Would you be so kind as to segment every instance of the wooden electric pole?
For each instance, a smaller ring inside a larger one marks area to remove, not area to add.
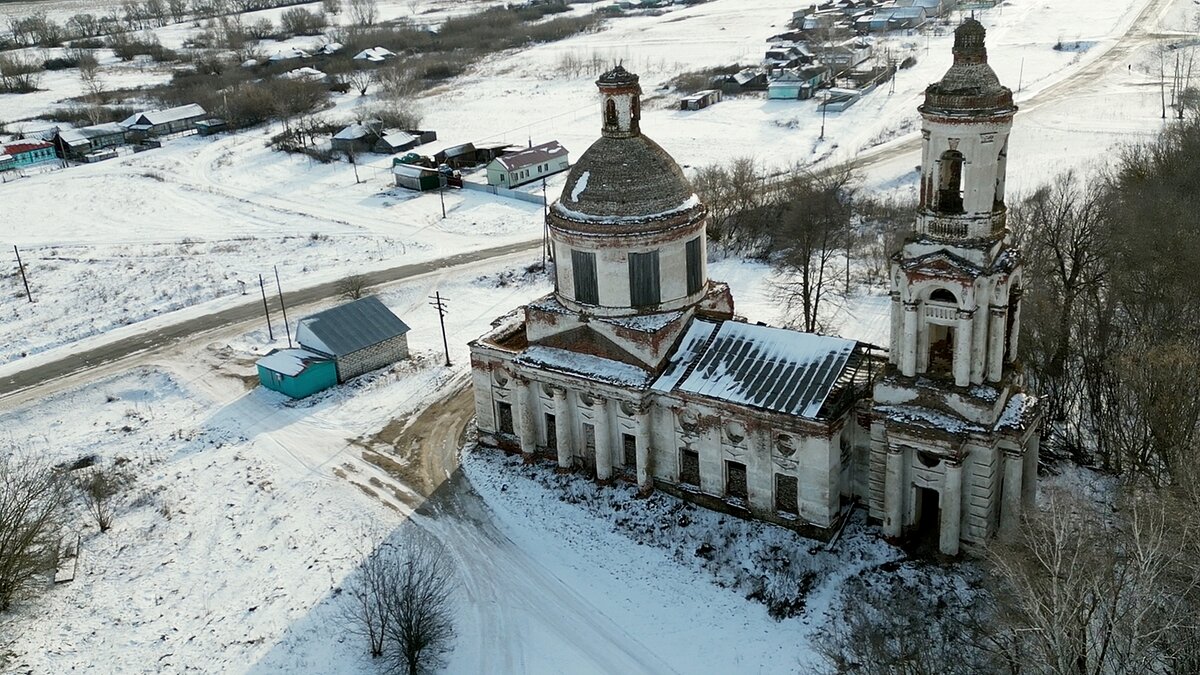
[[[268,327],[269,339],[273,342],[273,332],[265,290],[265,284],[262,275],[259,273],[260,288]]]
[[[292,348],[292,341],[290,335],[290,328],[288,320],[279,276],[277,266],[273,266],[275,276],[277,283],[277,289],[283,317],[285,324],[285,331],[286,331],[289,348]]]
[[[445,364],[447,367],[451,366],[450,356],[448,349],[448,343],[444,320],[446,312],[446,299],[440,297],[440,292],[435,292],[435,296],[429,297],[433,302],[429,303],[436,308],[439,314],[439,319],[442,333],[446,359]]]
[[[18,265],[18,266],[26,292],[28,301],[33,304],[33,302],[26,274],[24,269],[22,260],[21,260],[18,247],[14,244],[14,251]]]

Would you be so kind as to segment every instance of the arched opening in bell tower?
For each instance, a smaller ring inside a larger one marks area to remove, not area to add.
[[[615,100],[610,98],[606,101],[605,112],[605,126],[611,128],[616,128],[618,125],[618,117],[616,104]]]
[[[1013,361],[1014,355],[1014,351],[1017,340],[1017,335],[1018,325],[1016,319],[1019,314],[1019,308],[1022,291],[1019,286],[1014,286],[1009,293],[1009,300],[1006,318],[1003,361],[1006,363]]]
[[[1007,159],[1008,144],[1007,138],[998,155],[996,169],[996,176],[993,209],[997,211],[1003,209],[1005,205],[1005,190]]]
[[[964,157],[962,153],[956,150],[947,150],[941,157],[939,161],[939,178],[937,211],[944,213],[963,213],[963,191],[962,186]]]
[[[953,372],[955,333],[955,327],[931,323],[928,326],[928,348],[926,374],[933,376],[951,376]]]

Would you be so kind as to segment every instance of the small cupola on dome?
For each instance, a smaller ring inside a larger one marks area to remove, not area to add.
[[[552,228],[576,232],[615,233],[647,232],[695,226],[707,213],[680,167],[666,151],[640,131],[640,89],[638,76],[618,65],[599,77],[596,83],[601,98],[602,134],[582,155],[569,173],[560,198],[552,205],[548,218]]]
[[[986,30],[975,18],[968,18],[956,29],[953,49],[954,63],[939,82],[930,85],[926,90],[924,103],[919,109],[925,114],[952,116],[977,115],[999,115],[1010,114],[1016,110],[1010,89],[1002,85],[990,65],[985,44]]]
[[[641,91],[638,76],[619,65],[601,75],[596,82],[602,96],[603,116],[602,135],[609,137],[626,137],[639,134],[640,106],[640,97]]]

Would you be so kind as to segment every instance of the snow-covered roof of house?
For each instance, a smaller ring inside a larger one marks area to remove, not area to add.
[[[281,349],[273,351],[257,361],[257,365],[271,371],[290,377],[294,377],[304,372],[313,362],[329,361],[327,357],[304,349]]]
[[[302,67],[287,72],[283,76],[291,79],[314,80],[320,80],[326,77],[326,73],[311,67]]]
[[[375,62],[379,62],[396,55],[395,53],[385,48],[376,46],[378,47],[369,48],[361,51],[352,58],[355,60],[365,60]]]
[[[0,153],[0,163],[3,163],[7,161],[11,161],[13,159],[11,155],[2,153]]]
[[[630,364],[590,354],[539,345],[533,345],[524,350],[513,362],[582,377],[586,379],[625,387],[642,388],[648,385],[653,374],[648,371]]]
[[[440,153],[449,158],[472,154],[476,153],[476,148],[473,143],[468,143],[452,146],[445,149]]]
[[[816,419],[827,397],[836,384],[856,346],[855,341],[779,328],[729,321],[718,324],[696,319],[689,330],[667,369],[653,388],[664,391],[676,390],[808,419]]]
[[[439,172],[435,169],[415,164],[399,163],[394,163],[392,167],[392,171],[394,175],[401,175],[416,178],[428,174],[438,174]]]
[[[520,169],[566,156],[569,152],[556,141],[552,141],[498,157],[493,161],[499,163],[500,166],[509,171]]]
[[[369,123],[352,123],[341,130],[333,136],[333,140],[355,140],[363,138],[374,133]]]
[[[415,136],[406,132],[400,131],[393,131],[382,135],[380,140],[392,147],[397,147],[405,145],[417,140]]]
[[[410,329],[406,324],[374,296],[369,296],[301,319],[297,328],[297,340],[303,348],[334,356],[343,356],[407,333]]]
[[[297,47],[291,47],[282,50],[268,57],[270,61],[278,61],[302,58],[311,58],[311,53]]]
[[[134,114],[122,121],[120,125],[127,128],[136,126],[166,124],[171,122],[207,116],[206,112],[202,106],[193,103],[166,109],[155,110]]]
[[[317,50],[318,53],[329,55],[335,54],[343,49],[344,45],[338,42],[331,42],[321,46]]]
[[[116,134],[125,134],[126,128],[116,123],[107,123],[75,129],[62,130],[57,135],[62,142],[69,146],[85,145],[94,138]]]

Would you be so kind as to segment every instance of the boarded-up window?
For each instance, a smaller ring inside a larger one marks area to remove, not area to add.
[[[511,404],[504,402],[497,402],[498,431],[502,433],[510,434],[514,433],[512,409]]]
[[[726,463],[726,493],[727,497],[736,498],[744,500],[748,498],[747,475],[746,467],[743,463],[727,460]]]
[[[798,514],[798,494],[797,477],[778,473],[775,476],[775,506],[777,511],[783,513],[794,514]]]
[[[557,450],[556,420],[554,415],[549,413],[545,413],[546,443],[547,448],[551,450]]]
[[[622,444],[623,452],[622,459],[624,472],[631,475],[636,472],[636,437],[631,434],[622,434]]]
[[[660,301],[659,274],[659,261],[658,250],[645,253],[630,253],[628,257],[630,284],[631,305],[635,307],[649,307],[658,305]]]
[[[703,285],[703,277],[701,247],[701,239],[698,237],[686,243],[687,288],[687,294],[691,295],[699,292]]]
[[[680,450],[680,483],[700,486],[700,474],[699,457],[698,452],[686,448]]]
[[[599,304],[595,253],[571,250],[573,275],[575,291],[575,299],[580,302],[594,305]]]

